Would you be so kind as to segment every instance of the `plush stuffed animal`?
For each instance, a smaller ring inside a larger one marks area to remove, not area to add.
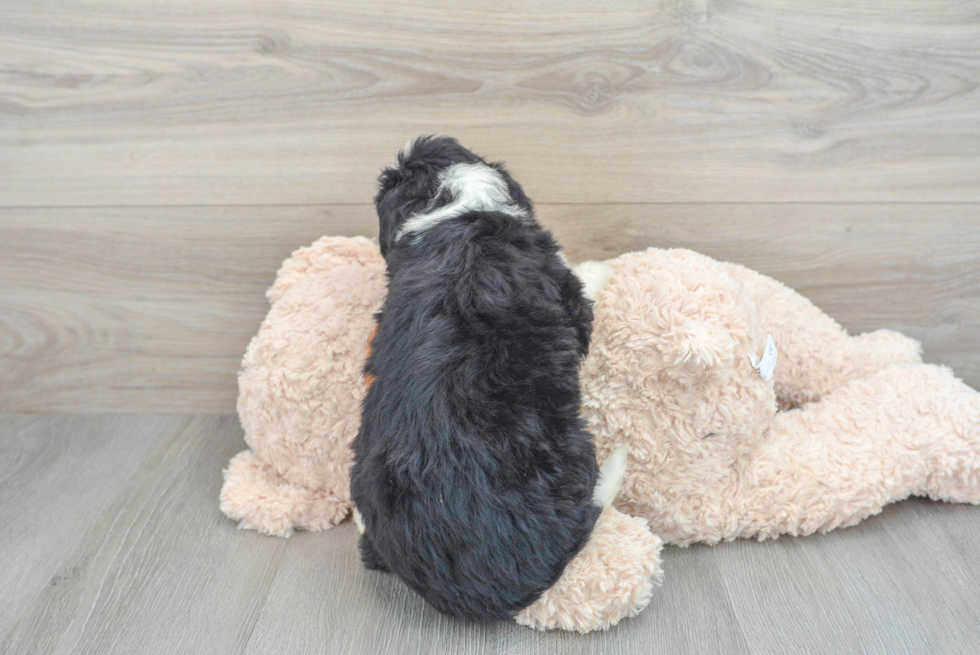
[[[631,517],[610,508],[601,516],[589,543],[545,596],[515,618],[528,626],[586,631],[605,628],[641,610],[650,599],[650,579],[660,576],[659,535],[676,544],[808,533],[854,524],[889,503],[914,494],[961,502],[980,503],[980,394],[955,379],[947,369],[920,363],[918,343],[887,330],[853,337],[805,299],[778,282],[737,265],[720,263],[687,250],[650,250],[576,268],[596,306],[592,344],[582,372],[583,405],[601,460],[619,443],[631,445],[626,478],[616,506]],[[356,433],[365,382],[361,373],[374,313],[384,295],[384,265],[376,245],[366,239],[325,238],[287,259],[269,295],[273,308],[250,345],[240,380],[239,412],[251,450],[237,455],[226,471],[220,507],[243,527],[285,536],[295,528],[322,530],[345,518],[350,508],[347,478],[351,462],[348,446]]]
[[[918,343],[887,329],[853,337],[803,297],[778,282],[738,265],[724,264],[687,250],[651,250],[623,255],[605,264],[583,264],[576,270],[592,289],[600,289],[590,352],[581,375],[584,410],[600,459],[621,443],[631,445],[626,479],[616,506],[630,514],[644,517],[665,541],[683,545],[753,536],[763,539],[785,534],[799,535],[853,525],[889,503],[914,495],[955,502],[980,503],[980,394],[956,379],[948,369],[921,363]]]
[[[385,294],[385,265],[376,244],[364,238],[322,238],[310,247],[298,250],[283,265],[268,295],[272,308],[247,350],[239,380],[238,411],[250,449],[238,454],[226,469],[220,509],[242,527],[286,537],[295,529],[323,530],[343,520],[352,511],[348,481],[352,458],[349,446],[358,430],[361,401],[368,387],[362,371],[375,313]],[[515,616],[516,622],[540,629],[557,628],[582,632],[607,628],[642,610],[650,601],[654,583],[661,579],[660,539],[649,530],[646,521],[609,508],[602,512],[585,547],[567,566],[561,578],[534,603]]]

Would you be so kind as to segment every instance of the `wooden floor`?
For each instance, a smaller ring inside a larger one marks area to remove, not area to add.
[[[487,157],[506,161],[573,260],[610,257],[645,247],[686,247],[761,270],[799,290],[854,332],[891,326],[923,341],[926,360],[949,365],[972,386],[980,388],[980,3],[976,0],[508,0],[476,4],[459,0],[216,0],[198,4],[168,0],[0,0],[0,653],[599,653],[980,653],[980,509],[909,500],[856,527],[822,536],[666,550],[666,580],[647,611],[604,635],[541,634],[509,624],[478,626],[438,616],[389,577],[360,569],[351,526],[279,540],[237,530],[216,508],[222,467],[244,445],[234,411],[240,357],[268,308],[263,294],[283,257],[322,234],[377,234],[371,203],[376,173],[407,139],[421,133],[450,133]]]
[[[216,509],[222,467],[242,446],[236,417],[98,415],[8,415],[0,418],[0,564],[0,653],[114,653],[256,653],[401,655],[405,653],[609,654],[692,653],[976,653],[980,625],[980,509],[910,499],[855,527],[812,537],[768,542],[741,541],[712,547],[666,548],[664,583],[645,612],[604,634],[539,633],[512,623],[479,625],[440,616],[390,575],[365,571],[359,564],[351,522],[329,531],[279,539],[239,530]]]

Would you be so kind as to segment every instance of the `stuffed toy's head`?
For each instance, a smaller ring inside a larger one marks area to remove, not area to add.
[[[961,502],[980,502],[980,395],[954,378],[949,370],[921,363],[918,342],[886,329],[853,337],[799,294],[772,279],[738,265],[719,262],[689,251],[651,249],[577,269],[597,298],[591,350],[582,370],[583,408],[600,459],[623,444],[630,445],[625,481],[615,507],[646,519],[665,541],[682,544],[755,536],[799,535],[853,524],[889,503],[914,494]]]
[[[615,271],[599,297],[591,350],[583,371],[584,413],[596,435],[600,459],[622,443],[631,444],[631,464],[623,494],[641,497],[654,480],[659,493],[696,502],[703,492],[704,466],[718,481],[733,476],[731,463],[753,448],[776,411],[775,386],[755,369],[751,359],[760,357],[767,340],[754,309],[741,287],[711,260],[686,250],[626,254],[609,263]]]
[[[352,511],[349,481],[352,459],[350,446],[360,423],[360,405],[370,381],[362,373],[374,325],[373,317],[385,295],[385,264],[375,244],[364,238],[325,238],[295,252],[283,265],[268,296],[273,307],[247,349],[239,382],[238,410],[249,448],[235,456],[226,469],[220,509],[243,528],[288,537],[294,529],[323,530],[341,521]],[[521,624],[540,629],[557,628],[582,632],[605,629],[641,611],[650,602],[654,583],[661,579],[660,539],[649,530],[644,519],[626,516],[610,506],[602,512],[587,544],[568,565],[560,578],[541,598],[514,617]]]

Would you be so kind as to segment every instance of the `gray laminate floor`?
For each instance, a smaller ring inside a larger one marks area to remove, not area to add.
[[[980,508],[909,499],[856,527],[806,538],[763,543],[743,541],[711,547],[665,549],[665,582],[646,611],[605,634],[540,633],[512,624],[477,625],[440,616],[389,575],[364,571],[357,560],[354,529],[348,522],[325,533],[299,533],[285,540],[239,530],[216,508],[222,469],[228,459],[244,446],[235,416],[3,415],[0,422],[0,653],[111,653],[356,653],[360,654],[449,653],[971,653],[980,651]]]

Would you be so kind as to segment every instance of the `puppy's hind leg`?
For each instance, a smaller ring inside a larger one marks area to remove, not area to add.
[[[359,550],[364,567],[369,570],[376,570],[386,572],[390,571],[389,569],[374,548],[366,532],[360,536],[358,543]]]
[[[593,504],[603,509],[610,507],[621,489],[624,476],[626,471],[629,448],[629,444],[623,444],[611,453],[601,465],[599,477],[593,491]]]

